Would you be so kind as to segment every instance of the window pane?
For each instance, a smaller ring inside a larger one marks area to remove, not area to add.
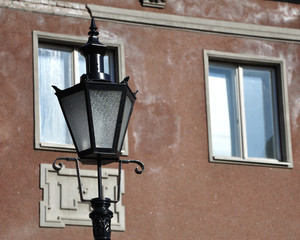
[[[77,71],[78,74],[77,75],[79,78],[84,74],[86,73],[86,62],[84,57],[79,53],[78,54],[78,71],[77,69],[78,73]],[[76,79],[76,83],[77,81],[79,84],[80,80],[81,79]]]
[[[72,144],[71,136],[70,135],[58,102],[53,90],[52,85],[55,85],[60,88],[64,89],[71,86],[72,82],[72,74],[71,69],[72,57],[71,52],[53,49],[52,48],[40,47],[39,50],[38,64],[39,68],[39,103],[40,110],[40,142],[49,143]]]
[[[239,121],[237,93],[236,90],[236,72],[235,67],[227,66],[226,67],[215,65],[211,65],[209,69],[209,97],[210,109],[211,127],[212,141],[213,155],[226,156],[234,156],[236,157],[241,156]]]
[[[112,82],[116,82],[115,76],[114,61],[114,56],[113,52],[108,52],[104,58],[104,73],[109,74],[110,76],[110,78]]]
[[[266,69],[258,69],[244,68],[243,75],[244,94],[246,125],[247,142],[248,156],[250,157],[265,158],[280,159],[279,143],[278,122],[278,116],[276,108],[277,105],[276,100],[276,80],[271,78],[274,75],[272,70]]]

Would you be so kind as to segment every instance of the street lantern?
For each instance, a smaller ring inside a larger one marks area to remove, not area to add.
[[[78,158],[59,157],[53,162],[53,168],[58,172],[62,167],[62,163],[56,164],[57,160],[62,160],[75,161],[76,165],[80,197],[81,201],[90,201],[92,206],[93,210],[90,214],[93,224],[93,231],[95,240],[110,240],[111,230],[111,219],[113,215],[109,208],[110,204],[118,202],[120,198],[120,191],[121,169],[123,163],[135,163],[139,165],[141,169],[137,168],[134,171],[140,175],[144,169],[144,164],[137,160],[121,160],[120,157],[123,143],[135,100],[137,91],[133,93],[128,85],[129,76],[120,83],[111,82],[109,75],[104,73],[104,63],[103,58],[107,51],[107,47],[103,44],[99,42],[97,28],[92,18],[89,34],[88,42],[78,50],[86,58],[86,74],[81,75],[81,82],[74,86],[61,91],[54,85],[55,93],[58,99],[78,154]],[[93,164],[97,165],[98,175],[98,198],[88,200],[83,198],[79,165],[78,160],[83,164]],[[103,197],[101,170],[102,165],[112,163],[119,162],[118,190],[117,199],[113,200]]]
[[[132,93],[127,84],[117,84],[104,81],[84,80],[79,84],[62,91],[55,87],[57,96],[77,151],[82,163],[91,164],[95,164],[95,160],[99,158],[107,160],[112,159],[119,159],[120,154],[135,99],[135,95]]]
[[[86,67],[87,73],[82,76],[79,84],[64,90],[61,90],[54,86],[59,102],[70,132],[79,157],[84,164],[96,164],[95,159],[101,158],[107,160],[111,159],[114,160],[119,158],[134,103],[136,99],[135,95],[129,88],[128,84],[129,77],[125,78],[122,83],[112,83],[108,75],[103,73],[103,57],[107,51],[107,47],[98,41],[98,33],[93,19],[89,34],[90,36],[87,44],[80,48],[80,53],[86,58]]]

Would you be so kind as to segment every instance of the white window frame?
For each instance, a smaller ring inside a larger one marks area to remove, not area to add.
[[[241,164],[263,166],[269,166],[289,168],[293,168],[290,127],[289,110],[287,86],[286,67],[285,59],[280,58],[272,58],[261,56],[256,56],[223,52],[208,50],[204,50],[204,59],[205,81],[206,98],[207,118],[209,154],[209,162]],[[237,65],[242,64],[248,64],[256,66],[273,67],[276,69],[276,74],[278,89],[278,100],[280,120],[279,128],[281,145],[282,159],[281,161],[273,159],[259,158],[228,157],[222,156],[213,156],[212,145],[211,120],[209,96],[209,65],[210,61],[216,61],[225,63],[232,63]]]
[[[58,144],[48,143],[44,143],[40,141],[40,120],[39,97],[39,87],[38,64],[38,54],[39,44],[46,45],[57,44],[63,46],[68,46],[73,47],[80,46],[84,45],[87,41],[88,36],[82,37],[63,34],[48,33],[48,32],[33,31],[33,52],[34,92],[34,108],[35,130],[35,149],[47,150],[60,151],[71,152],[75,152],[75,148],[74,145]],[[100,41],[110,47],[117,49],[118,61],[117,63],[118,73],[120,75],[115,77],[120,81],[125,77],[125,61],[124,46],[123,42],[100,39]],[[126,134],[122,150],[122,155],[127,157],[128,153],[128,138],[127,134]],[[76,68],[76,61],[73,61],[73,69]],[[78,52],[74,50],[73,54],[78,54]],[[73,58],[77,56],[73,56]]]

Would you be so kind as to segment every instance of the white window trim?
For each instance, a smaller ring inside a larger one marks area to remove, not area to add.
[[[289,111],[286,70],[286,64],[285,59],[279,58],[273,58],[261,56],[256,56],[239,54],[215,51],[211,50],[203,50],[204,60],[205,79],[206,99],[207,117],[209,152],[209,162],[223,163],[244,164],[248,165],[267,166],[293,168],[291,141],[290,126]],[[283,114],[283,122],[280,127],[281,140],[284,141],[283,147],[283,161],[268,159],[253,158],[245,159],[235,157],[213,156],[212,147],[211,124],[210,114],[209,91],[209,86],[208,82],[209,78],[209,60],[215,60],[234,63],[253,64],[265,66],[274,66],[278,68],[280,73],[279,77],[280,85],[279,90],[281,93],[279,105],[282,108],[280,112]]]
[[[78,36],[74,36],[63,34],[59,34],[37,31],[33,31],[33,57],[34,97],[34,107],[35,129],[35,149],[61,151],[74,152],[76,148],[72,145],[57,144],[49,143],[42,143],[40,140],[40,130],[39,107],[39,90],[38,67],[38,51],[39,43],[55,43],[65,45],[72,45],[70,46],[78,45],[80,46],[86,43],[87,39],[87,36],[82,37]],[[113,41],[104,39],[100,39],[101,42],[111,47],[116,47],[118,50],[118,61],[119,75],[118,77],[120,81],[125,77],[125,62],[124,43],[119,41]],[[127,156],[129,152],[128,147],[128,134],[126,133],[122,151],[122,156]]]

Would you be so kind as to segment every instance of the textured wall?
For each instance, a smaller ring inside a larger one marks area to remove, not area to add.
[[[300,86],[299,75],[300,47],[299,43],[255,39],[131,25],[112,22],[97,21],[101,39],[124,41],[126,74],[131,76],[130,85],[133,90],[138,89],[137,101],[129,128],[129,147],[130,159],[137,159],[145,162],[146,170],[141,176],[134,174],[132,165],[124,166],[126,173],[125,179],[126,193],[123,198],[126,214],[126,232],[112,232],[112,240],[142,239],[147,240],[160,239],[165,240],[178,239],[203,240],[228,239],[232,240],[249,239],[300,239],[299,195],[300,183],[299,161],[300,155],[299,137],[300,133]],[[0,14],[0,161],[0,210],[0,236],[1,240],[22,239],[92,239],[92,229],[88,227],[78,227],[68,226],[63,229],[39,228],[39,205],[42,195],[39,185],[39,163],[51,163],[58,156],[73,156],[69,153],[34,150],[34,135],[32,30],[81,36],[86,36],[90,22],[85,13],[76,17],[66,17],[57,15],[11,9],[1,3]],[[203,49],[264,56],[285,58],[287,63],[287,72],[294,166],[292,170],[264,167],[256,167],[208,163],[208,152],[203,57]],[[189,16],[293,28],[299,28],[299,17],[300,5],[266,1],[208,1],[167,1],[166,8],[162,10],[141,7],[138,1],[91,1],[86,2],[108,6]],[[44,1],[48,4],[54,1]]]

